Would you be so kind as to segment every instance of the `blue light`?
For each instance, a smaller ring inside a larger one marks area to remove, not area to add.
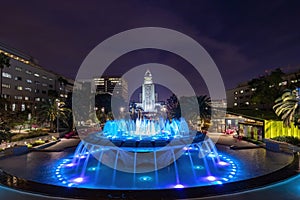
[[[74,183],[70,183],[69,182],[68,187],[70,187],[74,185]]]
[[[200,170],[204,169],[204,167],[200,165],[196,165],[195,167],[194,165],[194,169]]]
[[[89,166],[88,171],[96,171],[97,167],[90,167]]]
[[[228,181],[230,179],[224,178],[223,179],[224,181]]]
[[[213,184],[217,184],[220,185],[224,183],[221,181],[217,181],[213,182]]]
[[[153,179],[149,176],[143,176],[139,177],[139,180],[142,182],[148,182],[152,180]]]

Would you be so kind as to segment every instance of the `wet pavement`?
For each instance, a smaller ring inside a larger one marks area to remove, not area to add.
[[[262,148],[257,148],[253,149],[250,147],[258,147],[258,146],[249,142],[240,141],[228,135],[214,133],[210,133],[209,137],[218,142],[218,148],[229,151],[233,157],[239,158],[238,162],[243,163],[251,163],[251,170],[247,172],[247,176],[251,175],[254,176],[266,174],[271,171],[275,171],[281,168],[291,162],[293,156],[280,153],[270,152]],[[34,169],[38,167],[45,167],[50,166],[53,161],[58,159],[66,153],[66,152],[62,150],[66,150],[77,145],[80,140],[78,139],[63,139],[58,143],[46,149],[54,152],[32,152],[27,155],[12,157],[4,162],[0,159],[0,168],[1,168],[10,173],[15,173],[19,170],[20,166]],[[264,199],[300,199],[300,176],[300,175],[285,181],[265,187],[244,192],[240,192],[235,194],[230,194],[216,197],[196,198],[194,199],[260,199],[264,196]],[[58,199],[67,199],[65,198],[42,196],[19,191],[2,186],[0,186],[0,199]],[[26,170],[18,174],[19,175],[25,178],[32,176],[32,170]],[[240,147],[250,148],[251,149],[233,150],[228,148],[232,145]],[[250,167],[245,165],[240,165],[240,169]],[[44,161],[43,164],[35,160]]]

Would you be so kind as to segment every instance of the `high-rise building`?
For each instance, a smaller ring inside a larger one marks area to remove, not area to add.
[[[117,77],[96,77],[98,78],[94,78],[94,82],[96,90],[96,93],[99,94],[107,93],[113,95],[121,96],[122,97],[126,100],[128,99],[128,86],[127,82],[123,78]]]
[[[52,95],[57,95],[61,98],[66,98],[68,94],[72,89],[74,81],[63,76],[53,72],[45,69],[38,64],[37,60],[30,56],[20,51],[10,47],[4,44],[0,43],[0,53],[2,53],[10,58],[10,67],[3,67],[2,78],[2,92],[1,96],[7,100],[6,109],[10,109],[13,111],[20,111],[31,110],[32,106],[40,102],[44,102],[48,100]]]
[[[141,103],[136,103],[137,107],[141,107],[144,111],[145,112],[157,112],[158,107],[160,109],[162,105],[160,104],[162,103],[157,102],[157,95],[155,92],[155,86],[152,80],[152,75],[150,71],[148,70],[147,70],[144,76],[144,82],[142,86],[142,96],[141,94],[142,100],[141,98]]]

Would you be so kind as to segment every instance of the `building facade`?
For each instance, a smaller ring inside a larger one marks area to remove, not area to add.
[[[10,58],[10,67],[4,67],[2,74],[2,92],[1,96],[7,100],[5,106],[5,110],[19,111],[32,110],[34,106],[40,102],[45,102],[54,95],[58,96],[62,99],[67,98],[73,87],[74,81],[63,76],[45,69],[38,65],[37,60],[30,56],[22,52],[15,49],[9,47],[4,44],[0,44],[0,53],[2,53]]]
[[[253,94],[256,89],[257,88],[251,88],[248,81],[240,84],[236,87],[232,89],[226,91],[227,99],[227,108],[246,109],[259,107],[259,105],[252,105],[251,103],[251,99]],[[292,85],[297,87],[300,83],[300,71],[296,71],[296,72],[284,74],[282,77],[282,82],[281,82],[277,85],[283,88],[282,89],[288,88],[288,87]],[[270,85],[269,88],[273,87],[275,85]]]

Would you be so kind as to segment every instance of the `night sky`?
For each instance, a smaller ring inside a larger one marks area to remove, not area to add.
[[[41,66],[71,78],[75,78],[77,71],[86,55],[97,45],[107,38],[122,31],[134,28],[152,26],[170,28],[186,34],[198,41],[209,53],[219,68],[227,90],[240,83],[246,81],[279,67],[289,71],[294,71],[300,68],[300,1],[286,1],[282,0],[262,1],[178,1],[171,0],[167,1],[110,0],[106,1],[63,1],[59,0],[37,1],[28,0],[24,1],[11,0],[9,1],[1,1],[0,12],[0,42],[16,48],[36,58]],[[111,73],[119,74],[136,65],[151,62],[159,62],[180,68],[184,67],[184,62],[174,56],[163,52],[151,51],[142,51],[131,53],[116,61],[110,69]],[[120,70],[116,70],[117,66],[128,66]],[[191,76],[191,82],[196,78]]]

